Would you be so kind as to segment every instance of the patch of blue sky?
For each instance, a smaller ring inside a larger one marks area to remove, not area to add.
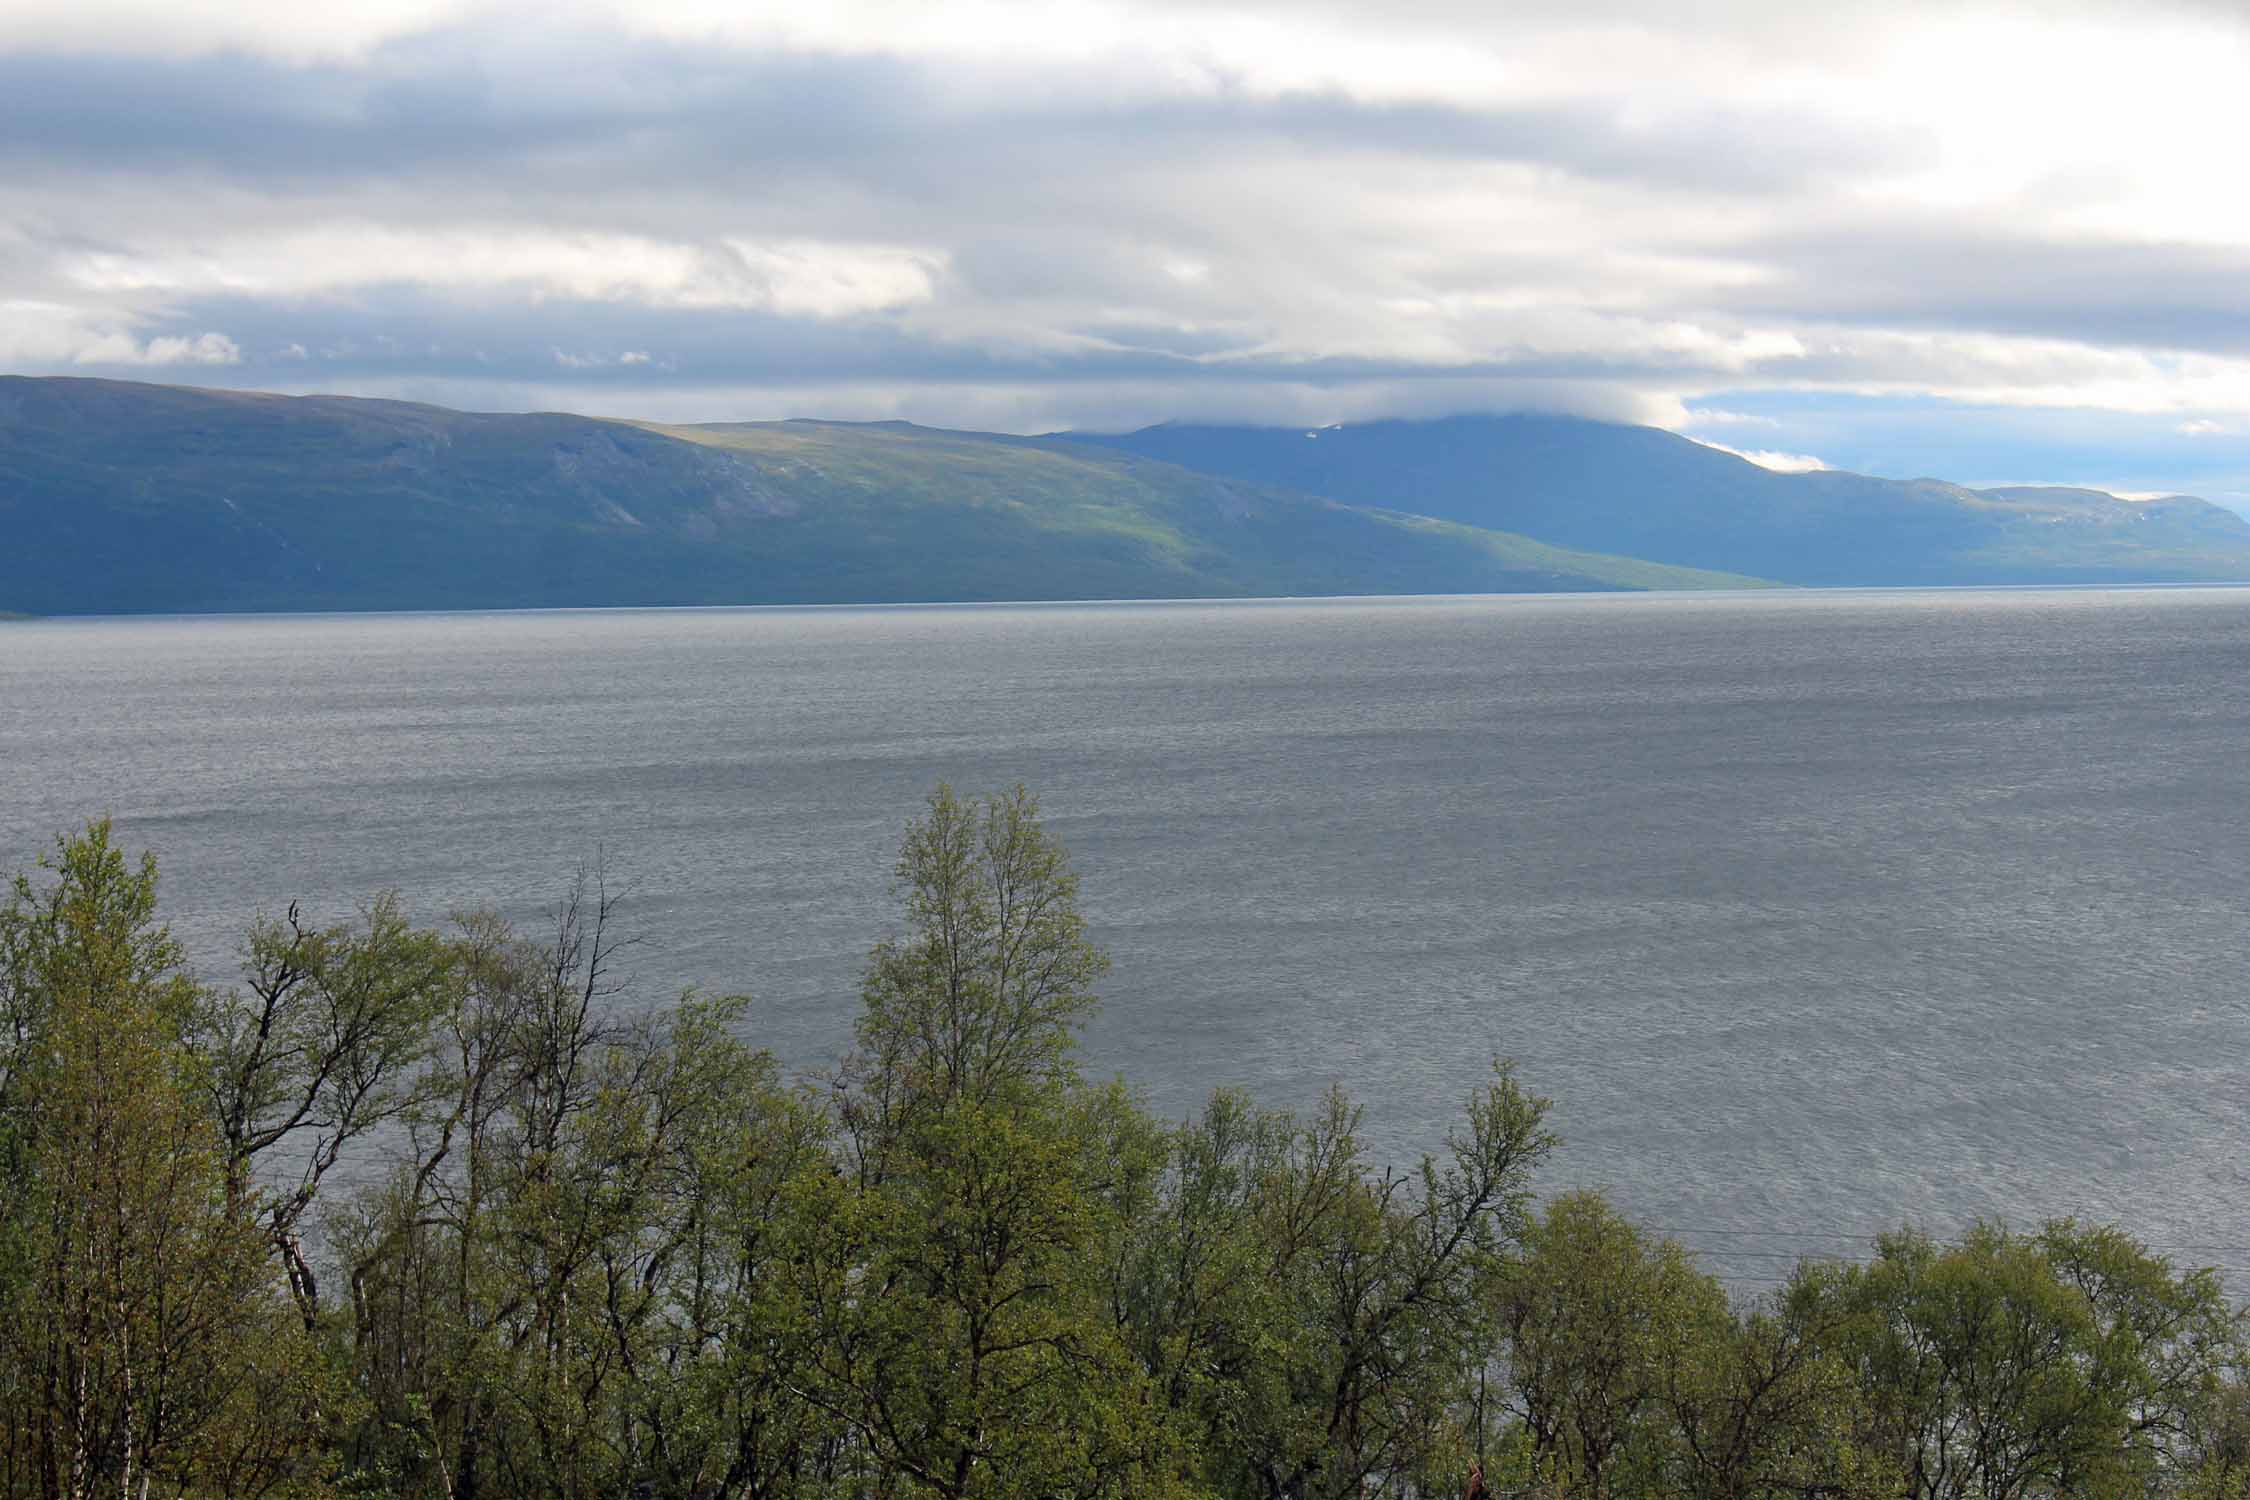
[[[2018,484],[2078,485],[2122,494],[2190,493],[2250,514],[2250,421],[2217,421],[2180,414],[1966,404],[1925,396],[1877,396],[1795,389],[1719,391],[1690,401],[1683,432],[1739,449],[1813,455],[1832,467],[1897,479],[1936,476],[1975,486]]]

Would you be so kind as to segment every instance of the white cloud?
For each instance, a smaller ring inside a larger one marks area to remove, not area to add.
[[[474,410],[567,410],[592,415],[674,422],[777,420],[802,416],[865,421],[902,419],[930,425],[1031,435],[1061,430],[1122,431],[1176,418],[1184,412],[1181,387],[1168,380],[1083,382],[867,379],[846,381],[807,378],[775,382],[675,383],[646,388],[635,382],[595,385],[572,384],[569,370],[551,361],[537,375],[524,378],[400,375],[275,379],[269,388],[291,393],[319,392],[422,401]],[[1389,417],[1436,417],[1468,412],[1541,411],[1626,423],[1659,424],[1675,414],[1669,406],[1604,384],[1473,379],[1317,384],[1214,379],[1197,386],[1187,410],[1198,420],[1312,428]]]
[[[1791,390],[2142,414],[2188,438],[2242,431],[2250,411],[2250,198],[2218,192],[2250,127],[2250,24],[2228,8],[2052,0],[1911,6],[1745,0],[1693,14],[1655,0],[1429,0],[1383,7],[1357,0],[845,0],[789,7],[714,0],[560,0],[534,17],[515,0],[0,1],[0,50],[51,72],[64,52],[140,60],[151,106],[46,100],[0,171],[0,281],[25,300],[0,310],[0,356],[23,368],[252,361],[281,380],[310,347],[343,379],[605,384],[630,365],[637,397],[775,403],[1027,426],[1227,412],[1294,423],[1536,402],[1731,434],[1772,421],[1687,405],[1732,390]],[[1805,468],[1810,456],[1749,447],[1754,462]]]
[[[1768,450],[1744,449],[1702,438],[1691,438],[1697,443],[1735,456],[1772,471],[1786,473],[1800,473],[1828,470],[1831,466],[1820,458],[1810,455]]]
[[[190,337],[162,336],[142,340],[125,333],[106,334],[73,355],[74,362],[83,365],[154,366],[179,365],[224,366],[241,362],[241,350],[231,338],[213,331]]]
[[[499,6],[455,0],[326,0],[315,6],[296,0],[221,0],[217,3],[175,3],[171,0],[12,0],[0,9],[0,49],[165,57],[193,57],[224,51],[252,53],[303,62],[361,56],[376,46],[471,14],[495,12]]]
[[[23,366],[148,368],[167,366],[220,366],[240,363],[243,353],[234,340],[219,332],[148,336],[105,316],[100,310],[42,301],[15,300],[0,302],[0,363]]]
[[[520,296],[596,302],[635,302],[662,308],[761,310],[822,319],[883,310],[930,298],[944,255],[900,246],[726,236],[700,243],[602,231],[563,232],[495,227],[421,227],[341,221],[244,236],[194,240],[130,252],[98,251],[67,257],[58,269],[81,291],[137,296],[225,295],[293,298],[404,284],[440,293],[509,292]]]

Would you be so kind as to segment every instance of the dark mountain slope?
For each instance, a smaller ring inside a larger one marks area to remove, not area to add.
[[[487,415],[395,402],[232,393],[92,380],[0,378],[0,606],[43,613],[823,602],[1689,587],[1748,583],[1614,559],[1198,474],[1127,453],[881,424],[792,423],[674,429],[557,414]]]
[[[1976,491],[1933,480],[1893,481],[1837,472],[1782,474],[1662,430],[1555,417],[1519,415],[1292,429],[1166,425],[1116,437],[1070,436],[1248,482],[1282,485],[1354,504],[1392,507],[1528,535],[1565,546],[1633,555],[1686,566],[1721,567],[1800,584],[1946,584],[2250,579],[2250,523],[2216,506],[2186,498],[2135,504],[2090,491],[2023,489]]]

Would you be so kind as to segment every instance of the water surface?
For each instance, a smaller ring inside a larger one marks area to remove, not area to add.
[[[1116,962],[1087,1050],[1175,1116],[1226,1081],[1293,1108],[1340,1080],[1362,1097],[1379,1148],[1398,1158],[1438,1140],[1493,1053],[1517,1057],[1568,1138],[1549,1185],[1600,1184],[1740,1278],[1772,1273],[1792,1250],[1911,1216],[1947,1228],[1978,1214],[2115,1216],[2189,1259],[2250,1267],[2243,1146],[2250,1105],[2250,755],[2250,590],[1864,593],[53,621],[0,626],[0,866],[24,866],[54,833],[104,810],[163,863],[167,912],[213,973],[249,912],[300,900],[318,916],[391,886],[425,919],[483,902],[529,917],[597,849],[628,888],[641,994],[692,984],[754,993],[751,1036],[798,1067],[830,1060],[847,1034],[860,956],[891,920],[887,878],[899,830],[932,784],[1032,786],[1086,874],[1085,903]]]

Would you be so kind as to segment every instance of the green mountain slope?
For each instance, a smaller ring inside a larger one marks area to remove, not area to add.
[[[1778,473],[1662,430],[1546,416],[1519,415],[1376,422],[1315,430],[1167,425],[1115,437],[1072,436],[1071,441],[1105,445],[1251,483],[1280,485],[1354,504],[1389,507],[1537,537],[1556,544],[1689,566],[1727,568],[1798,584],[1950,584],[2250,580],[2250,522],[2208,502],[2182,497],[2140,504],[2093,491],[2031,488],[1974,490],[1934,480],[1894,481],[1841,472]]]
[[[40,613],[826,602],[1725,587],[1754,580],[1613,558],[1202,474],[1111,449],[877,424],[792,423],[670,428],[557,414],[482,415],[398,402],[235,393],[93,380],[0,378],[0,606]]]

